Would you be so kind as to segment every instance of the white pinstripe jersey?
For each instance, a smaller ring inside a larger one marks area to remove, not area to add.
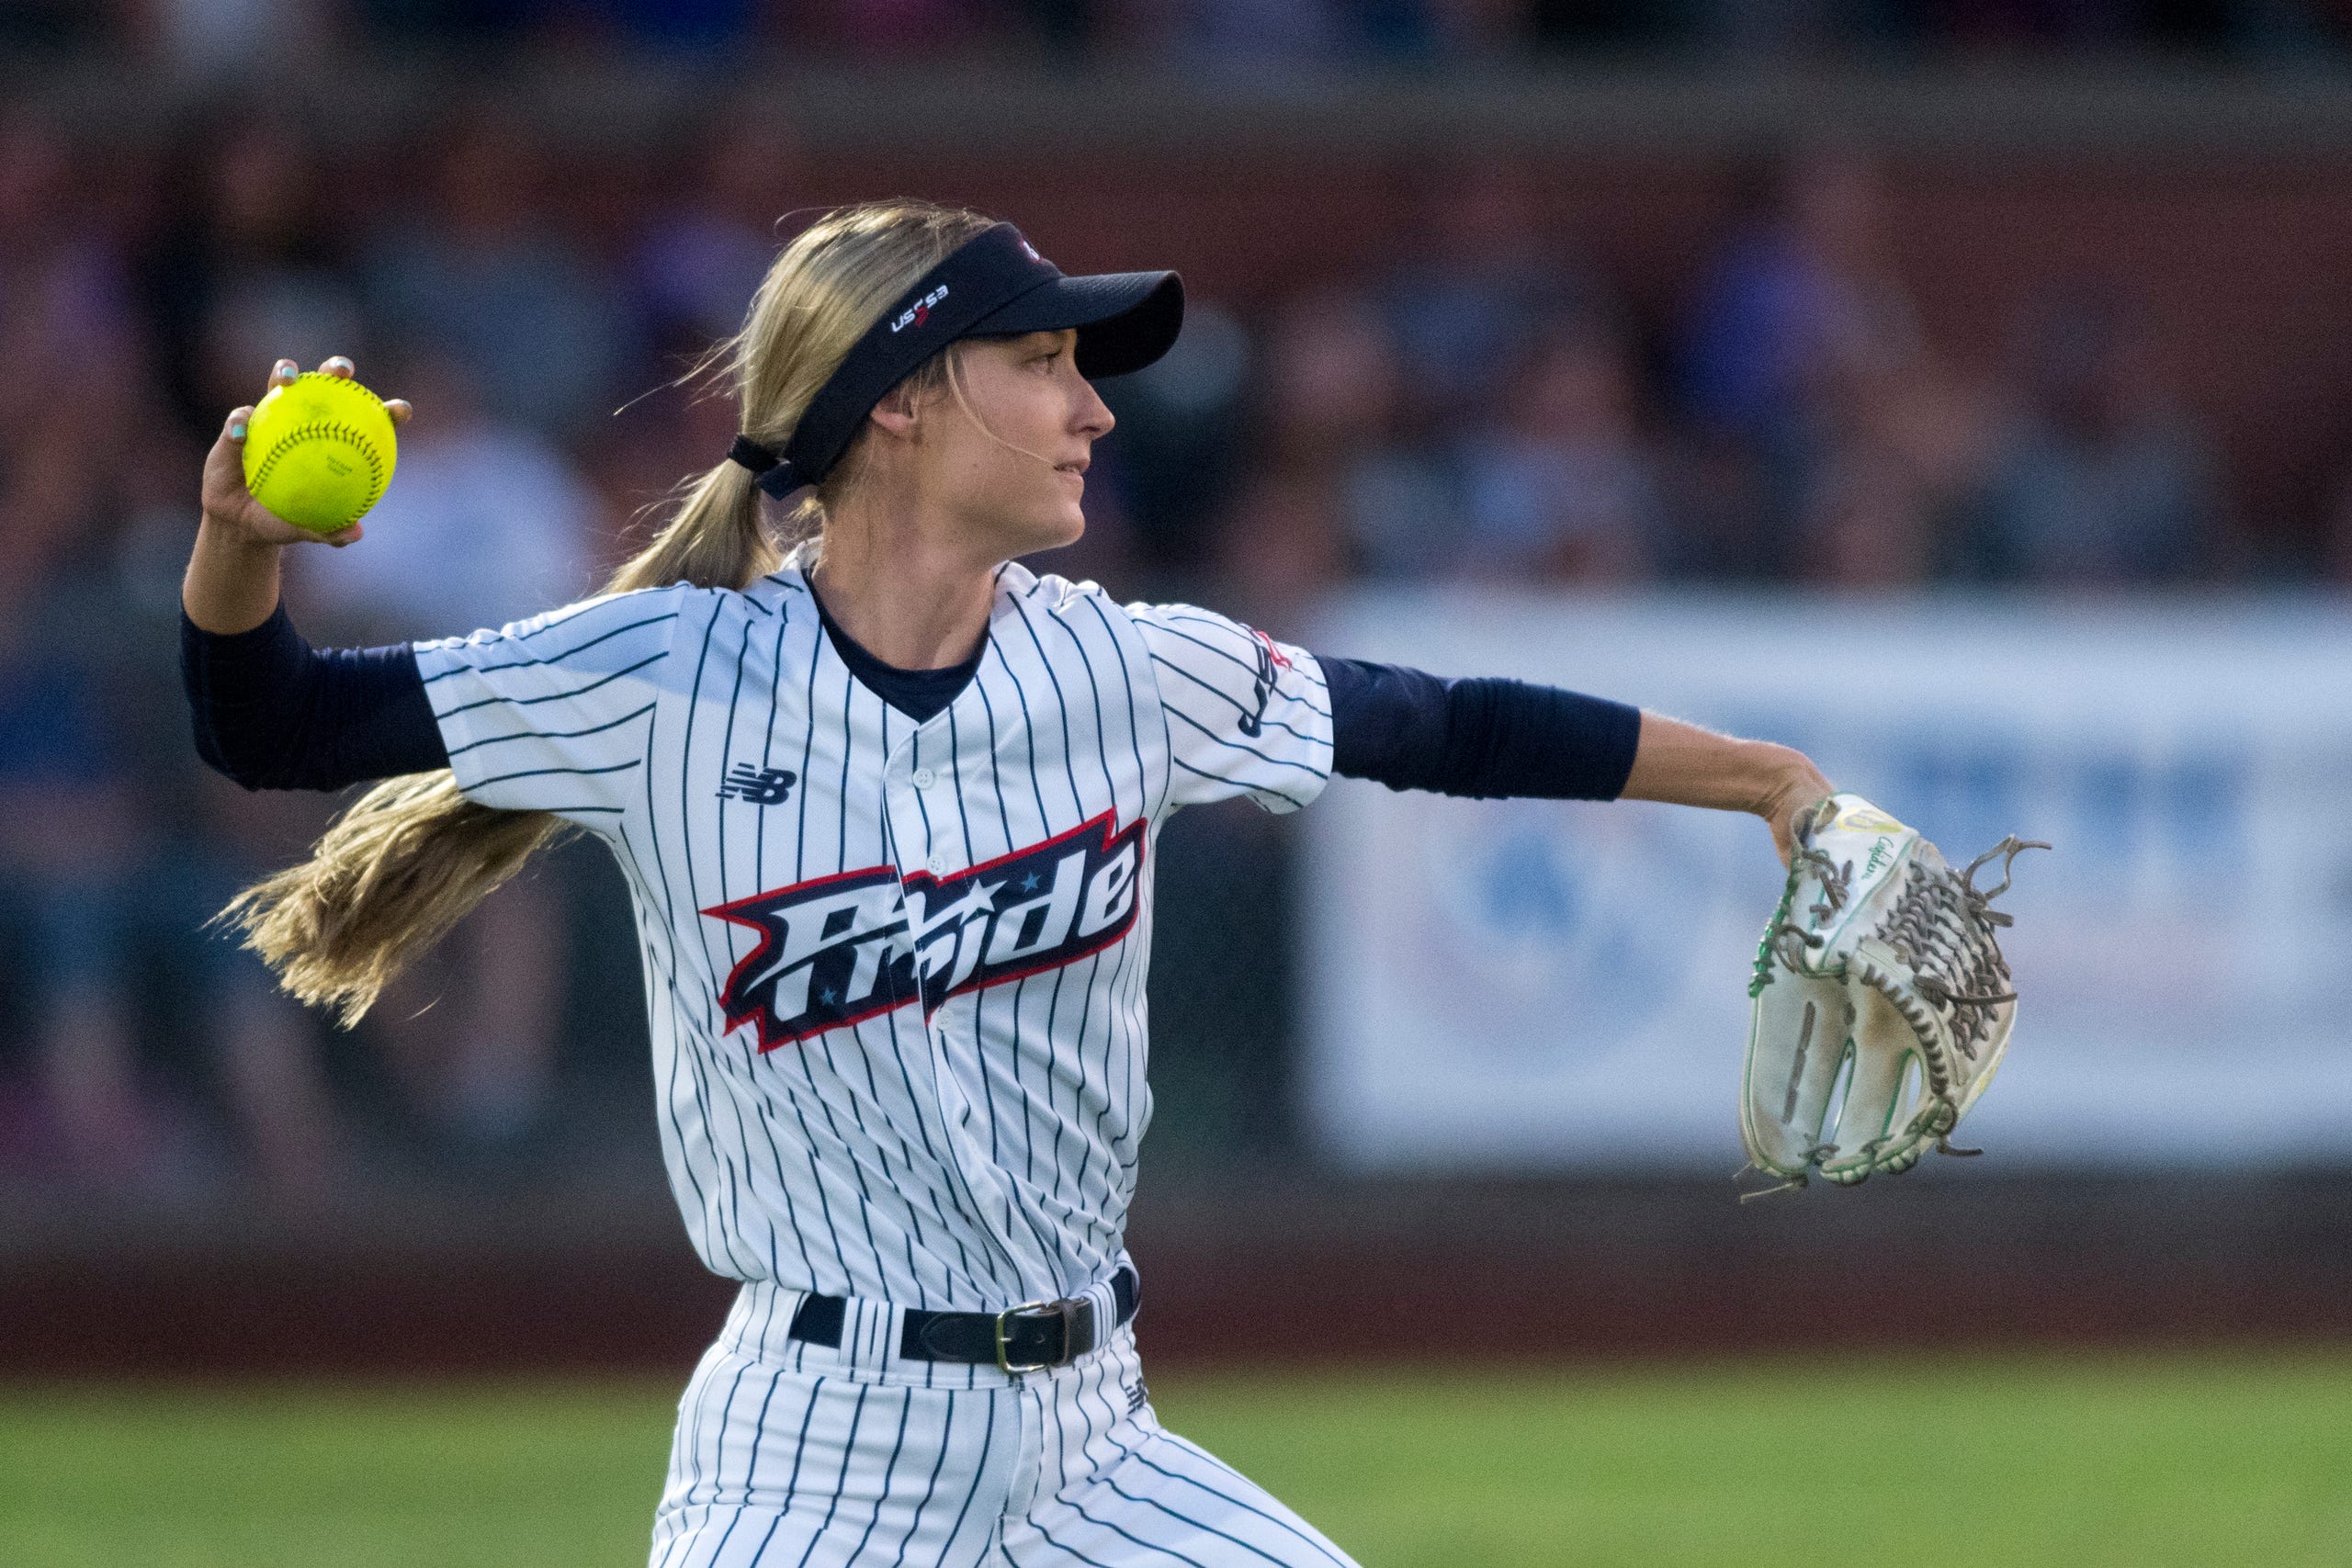
[[[831,643],[801,571],[790,565],[741,592],[677,586],[605,597],[474,637],[417,644],[420,668],[461,789],[482,805],[554,811],[606,839],[632,886],[649,1002],[662,1135],[672,1185],[700,1257],[719,1274],[911,1306],[980,1311],[1097,1288],[1119,1264],[1138,1145],[1149,1119],[1145,1001],[1156,831],[1175,807],[1245,795],[1279,812],[1311,801],[1330,771],[1329,696],[1312,656],[1202,609],[1114,604],[1097,586],[1003,567],[978,674],[944,710],[918,725],[858,682]]]

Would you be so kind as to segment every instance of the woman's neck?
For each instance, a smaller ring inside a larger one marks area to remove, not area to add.
[[[884,532],[865,526],[829,527],[811,580],[830,617],[865,650],[886,664],[903,670],[939,669],[964,663],[977,650],[986,632],[993,604],[997,560],[978,560],[970,549],[945,548],[912,529]]]

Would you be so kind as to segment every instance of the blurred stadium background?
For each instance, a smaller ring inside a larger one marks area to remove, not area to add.
[[[296,611],[316,639],[386,640],[494,623],[585,591],[673,481],[725,449],[729,412],[679,383],[797,220],[834,201],[904,192],[1010,216],[1068,270],[1175,265],[1195,301],[1180,351],[1112,397],[1087,541],[1053,566],[1136,597],[1196,599],[1329,651],[1548,679],[1793,740],[1963,854],[2013,828],[2059,841],[2011,896],[2027,1010],[2012,1067],[1973,1123],[1992,1154],[1857,1190],[1735,1201],[1744,953],[1777,878],[1759,829],[1640,807],[1464,807],[1343,784],[1301,818],[1191,812],[1165,837],[1153,997],[1158,1109],[1134,1228],[1160,1405],[1375,1563],[1875,1562],[1934,1539],[1929,1503],[1968,1498],[1981,1563],[2352,1562],[2352,6],[2298,0],[0,0],[0,1559],[12,1562],[629,1562],[640,1551],[673,1399],[728,1298],[690,1259],[661,1179],[624,889],[599,852],[575,845],[497,897],[356,1034],[301,1015],[203,921],[243,880],[297,853],[328,803],[243,795],[197,765],[177,693],[173,619],[202,447],[277,355],[342,353],[421,410],[364,547],[300,562]],[[1866,1432],[1874,1478],[1821,1482],[1788,1455],[1849,1456]]]

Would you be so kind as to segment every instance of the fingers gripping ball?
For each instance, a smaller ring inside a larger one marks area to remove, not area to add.
[[[382,495],[392,476],[397,457],[393,423],[380,399],[356,381],[312,371],[266,393],[250,419],[242,461],[247,488],[263,508],[289,524],[322,534],[335,533],[360,519]]]

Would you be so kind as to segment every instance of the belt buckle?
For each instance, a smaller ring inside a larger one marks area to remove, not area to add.
[[[1052,1369],[1057,1362],[1016,1363],[1008,1359],[1006,1319],[1023,1314],[1046,1311],[1055,1312],[1062,1318],[1065,1329],[1064,1350],[1068,1350],[1069,1303],[1065,1302],[1034,1301],[1005,1309],[994,1315],[994,1346],[996,1365],[1006,1373],[1022,1373]]]

